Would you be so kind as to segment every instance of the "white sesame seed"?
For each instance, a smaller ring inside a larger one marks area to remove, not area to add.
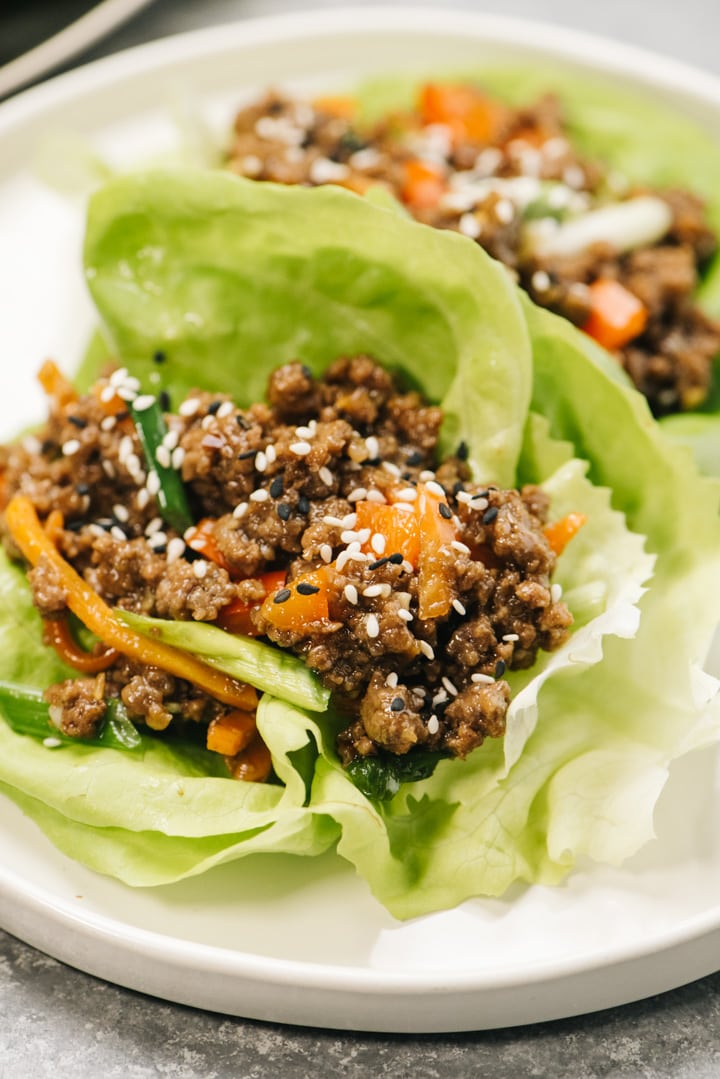
[[[407,512],[414,513],[414,507],[411,503],[404,501],[399,501],[394,503],[392,508]]]
[[[549,289],[551,282],[550,278],[547,272],[542,270],[538,270],[532,275],[531,282],[532,287],[538,292],[543,292]]]
[[[365,439],[365,444],[371,459],[376,459],[379,455],[380,451],[378,439],[374,436],[370,436]]]
[[[211,413],[207,413],[201,421],[201,428],[204,430],[208,430],[215,425],[215,415]]]
[[[446,494],[442,486],[438,482],[433,479],[426,481],[426,485],[427,491],[441,498],[445,499]]]
[[[196,414],[200,406],[200,399],[192,396],[181,403],[178,410],[179,415],[187,418]]]
[[[126,367],[121,367],[112,372],[108,381],[111,386],[115,387],[125,382],[129,375],[129,373]]]
[[[329,158],[319,157],[312,162],[310,168],[309,177],[312,183],[318,185],[335,182],[347,178],[349,171],[347,165],[333,161]]]
[[[137,395],[136,391],[128,386],[121,386],[116,390],[117,395],[124,401],[131,403],[136,399]]]
[[[157,495],[160,489],[160,479],[157,473],[153,470],[148,475],[146,482],[147,489],[152,496]]]
[[[169,449],[165,446],[161,444],[157,449],[155,455],[158,464],[164,468],[171,468],[171,455]]]
[[[439,721],[437,716],[433,714],[430,717],[427,724],[427,730],[430,735],[434,735],[438,733],[439,729]]]
[[[112,509],[113,514],[117,520],[124,523],[128,521],[129,517],[128,509],[123,504],[115,504]]]
[[[386,504],[386,498],[380,490],[374,488],[367,491],[366,500],[378,504]]]
[[[121,542],[125,541],[127,537],[125,533],[121,528],[114,524],[110,530],[110,535],[116,540]]]
[[[102,389],[100,393],[100,401],[103,403],[108,403],[115,398],[116,394],[114,385],[109,384]]]
[[[266,448],[265,453],[268,464],[274,464],[277,458],[277,453],[276,448],[274,444],[269,443]]]
[[[319,470],[318,474],[321,482],[327,486],[332,486],[334,479],[333,474],[327,466],[322,466]]]
[[[43,745],[47,748],[56,748],[61,746],[62,744],[61,740],[55,737],[49,736],[43,739]]]
[[[434,696],[432,700],[432,706],[437,707],[442,704],[446,703],[448,699],[448,695],[447,691],[442,687]]]
[[[459,491],[456,496],[457,501],[461,504],[470,505],[472,500],[472,495],[465,491]]]
[[[261,503],[269,499],[269,494],[267,490],[260,488],[262,489],[257,489],[252,492],[249,497],[250,501]]]
[[[414,617],[410,611],[404,608],[400,608],[397,613],[399,618],[407,623],[408,623],[414,620]]]
[[[193,573],[197,579],[202,579],[206,576],[208,569],[208,563],[203,560],[196,560],[192,565]]]
[[[103,536],[104,534],[104,530],[101,526],[94,523],[92,523],[87,527],[90,534],[96,537]]]
[[[471,682],[478,684],[492,684],[496,681],[492,676],[482,673],[474,673],[471,677]]]
[[[358,550],[349,550],[349,549],[344,552],[347,556],[348,560],[358,562],[366,562],[373,557],[369,556]]]
[[[103,431],[111,431],[116,425],[117,421],[115,415],[111,415],[103,418],[100,424],[100,426]]]
[[[406,558],[401,565],[402,569],[407,573],[413,573],[414,569],[413,565]]]
[[[298,456],[306,456],[310,453],[312,448],[309,442],[305,441],[299,441],[291,444],[289,448],[292,453]]]
[[[367,598],[374,598],[382,595],[383,590],[381,584],[372,584],[363,589],[363,596]]]
[[[248,511],[249,507],[247,502],[241,502],[234,508],[232,516],[236,519],[242,519]]]
[[[407,502],[414,502],[417,498],[417,492],[415,488],[411,487],[406,487],[397,492],[397,496],[400,501]]]
[[[348,544],[359,543],[358,533],[352,530],[348,529],[341,532],[340,538],[343,543]]]
[[[150,495],[146,488],[142,487],[137,492],[135,501],[138,509],[142,510],[146,508],[150,499]]]
[[[130,436],[126,435],[122,437],[118,446],[118,457],[121,463],[124,463],[127,458],[133,451],[133,442]]]
[[[455,611],[462,616],[466,616],[466,609],[463,603],[458,599],[453,599],[452,605]]]
[[[348,496],[348,501],[352,503],[355,502],[365,500],[367,495],[367,491],[364,487],[359,487],[350,492]]]
[[[380,630],[379,623],[376,615],[371,613],[367,616],[366,623],[366,631],[369,638],[374,639],[379,636]]]
[[[219,407],[216,414],[219,419],[227,418],[234,413],[235,407],[231,401],[225,401]]]
[[[435,655],[434,651],[431,645],[426,641],[420,639],[419,644],[420,650],[424,656],[430,660],[434,659]]]
[[[255,469],[259,472],[265,472],[268,463],[266,455],[264,451],[260,451],[256,454],[254,463],[255,465]]]
[[[411,593],[404,591],[396,591],[396,597],[398,601],[401,605],[407,609],[409,608],[412,598]]]
[[[399,478],[401,474],[401,470],[398,466],[391,462],[386,461],[382,463],[382,469],[397,478]]]
[[[348,561],[350,561],[350,554],[346,551],[341,551],[337,558],[336,563],[336,567],[339,573],[343,570]],[[322,559],[328,562],[331,560],[329,559]],[[322,551],[321,554],[322,557]]]
[[[133,404],[134,411],[145,411],[152,407],[156,402],[156,398],[155,395],[147,394],[140,395],[135,398]]]
[[[371,534],[371,528],[364,528],[359,530],[356,534],[357,538],[361,545],[366,543],[370,540]]]
[[[332,560],[332,547],[326,543],[322,544],[319,550],[320,556],[324,563],[329,564]]]
[[[505,642],[516,642],[520,639],[518,634],[514,633],[510,633],[503,635],[502,640]]]
[[[399,678],[397,672],[392,672],[387,675],[385,681],[385,685],[390,688],[396,688],[398,684]]]
[[[343,520],[336,516],[327,514],[323,518],[323,523],[324,523],[331,527],[343,527]]]
[[[558,583],[553,583],[551,587],[551,599],[553,603],[558,603],[562,597],[563,593],[562,586]]]
[[[177,471],[181,468],[185,458],[186,451],[182,446],[178,446],[172,453],[171,462],[172,467]]]
[[[515,215],[515,209],[511,201],[503,198],[498,200],[495,206],[495,215],[498,221],[502,224],[509,224],[513,219]]]
[[[348,529],[352,529],[356,527],[357,521],[357,513],[351,513],[346,515],[341,519],[341,523],[342,527]]]
[[[295,433],[298,439],[304,440],[308,440],[314,437],[315,431],[309,426],[300,426],[295,429]]]
[[[162,530],[163,526],[163,521],[161,517],[157,516],[151,520],[146,527],[145,533],[148,537]],[[196,530],[194,525],[192,529],[193,535]]]
[[[139,456],[134,453],[129,453],[123,462],[127,471],[133,476],[136,477],[141,470],[141,464]]]
[[[77,439],[70,439],[62,444],[62,452],[64,456],[73,456],[81,449],[81,442]]]
[[[372,535],[370,541],[370,545],[372,549],[378,556],[382,556],[384,554],[386,547],[386,537],[378,532]]]
[[[419,479],[420,481],[428,484],[434,482],[435,482],[435,473],[430,470],[422,470],[419,475]],[[441,487],[440,490],[444,497],[444,492]],[[437,486],[440,487],[439,483]]]
[[[185,544],[184,540],[178,537],[173,537],[168,543],[166,553],[168,563],[171,564],[181,558],[185,550]]]
[[[460,541],[456,540],[452,540],[450,544],[453,550],[463,554],[469,555],[471,552],[469,547]]]
[[[358,539],[355,539],[348,541],[347,552],[349,554],[355,554],[360,552],[360,543]]]
[[[479,511],[483,511],[488,508],[489,502],[487,498],[480,498],[474,497],[470,504],[473,509]]]
[[[179,434],[177,430],[169,430],[164,436],[161,444],[171,451],[175,449],[178,443],[179,438]]]
[[[444,687],[450,695],[454,696],[458,696],[458,691],[456,687],[452,681],[444,675],[441,680]]]
[[[358,601],[358,595],[357,588],[351,584],[347,584],[344,589],[344,593],[345,597],[352,605],[356,605]]]

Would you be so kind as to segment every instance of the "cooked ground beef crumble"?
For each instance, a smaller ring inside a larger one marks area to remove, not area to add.
[[[702,312],[692,296],[718,245],[699,198],[684,190],[647,191],[579,155],[573,148],[559,101],[549,94],[527,107],[513,109],[491,100],[489,130],[460,132],[427,95],[438,89],[429,86],[412,112],[390,114],[371,124],[356,120],[347,99],[320,99],[312,104],[272,91],[238,112],[226,163],[232,171],[253,179],[307,185],[337,184],[363,195],[373,184],[383,186],[421,222],[466,234],[505,264],[535,302],[584,328],[590,326],[594,286],[599,281],[616,281],[642,304],[640,322],[621,342],[605,341],[657,415],[697,408],[709,393],[713,358],[720,353],[720,325]],[[529,242],[530,229],[554,229],[559,221],[609,205],[626,204],[648,194],[664,204],[668,218],[652,238],[624,250],[609,242],[588,242],[572,253],[544,253]]]
[[[181,535],[163,521],[137,430],[127,411],[108,411],[113,389],[137,391],[126,372],[116,370],[84,396],[52,402],[50,417],[40,432],[0,449],[5,505],[16,493],[28,497],[43,520],[56,510],[63,516],[55,534],[59,551],[109,606],[166,619],[220,622],[234,603],[248,605],[249,630],[302,657],[332,691],[335,705],[348,721],[336,744],[343,763],[384,752],[403,755],[417,747],[462,758],[488,737],[502,736],[510,694],[504,671],[531,666],[539,649],[554,650],[567,638],[572,617],[551,580],[556,558],[544,533],[549,508],[547,495],[535,485],[511,491],[471,482],[465,445],[440,463],[436,457],[442,411],[397,386],[390,374],[367,356],[337,359],[320,380],[300,363],[289,363],[272,373],[265,403],[239,410],[227,396],[193,391],[173,414],[165,413],[165,451],[183,484],[197,524]],[[84,737],[97,729],[107,699],[120,698],[130,717],[157,731],[207,723],[227,713],[229,708],[167,672],[120,655],[103,673],[52,685],[45,696],[62,731]],[[392,506],[412,516],[424,504],[443,532],[429,569],[388,546],[388,537],[363,525],[375,508]],[[53,567],[42,559],[29,575],[36,605],[47,624],[67,614],[67,597]],[[318,592],[313,574],[322,576],[327,614],[289,626],[272,615],[291,591]],[[286,575],[269,593],[264,575],[280,569]],[[13,556],[18,554],[5,528],[4,542]]]

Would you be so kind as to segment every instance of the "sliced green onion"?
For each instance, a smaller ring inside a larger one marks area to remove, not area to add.
[[[177,470],[172,467],[163,466],[157,459],[157,453],[168,431],[159,402],[155,401],[147,407],[140,409],[131,404],[130,410],[144,453],[149,475],[156,474],[159,486],[155,495],[161,515],[166,522],[182,535],[193,523],[184,485]]]
[[[51,720],[48,705],[40,692],[12,683],[0,683],[0,713],[15,733],[41,740],[52,739],[64,745],[80,744],[133,751],[142,746],[142,738],[128,716],[122,702],[114,698],[106,702],[106,712],[95,736],[90,738],[71,737],[60,731]]]

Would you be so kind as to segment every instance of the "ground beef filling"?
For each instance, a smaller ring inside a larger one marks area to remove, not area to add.
[[[484,139],[457,138],[446,124],[425,122],[421,111],[389,115],[368,126],[338,113],[332,102],[309,104],[272,92],[238,112],[227,160],[229,169],[250,178],[292,184],[338,184],[362,194],[375,184],[383,186],[423,223],[467,234],[508,267],[536,302],[583,327],[590,314],[588,286],[600,279],[616,279],[646,305],[647,321],[643,332],[616,350],[617,358],[657,415],[695,408],[706,398],[712,378],[712,360],[720,351],[720,325],[703,314],[692,299],[701,275],[718,247],[700,200],[684,190],[649,192],[633,189],[623,178],[578,155],[571,144],[559,101],[550,94],[525,108],[498,107],[493,132]],[[524,241],[523,224],[528,215],[551,218],[567,209],[581,211],[643,193],[660,194],[671,210],[672,222],[666,234],[657,242],[624,254],[598,243],[576,256],[533,257]],[[430,171],[430,183],[414,192],[408,182],[408,169],[417,161]],[[433,176],[437,176],[437,197],[430,197]],[[512,188],[506,182],[519,181],[523,186]],[[528,196],[528,185],[539,188]]]
[[[348,719],[336,746],[343,762],[383,752],[403,755],[417,748],[463,757],[486,738],[502,736],[510,696],[505,671],[532,665],[539,649],[553,650],[566,640],[572,619],[551,579],[556,560],[543,531],[549,510],[547,495],[536,486],[511,491],[471,482],[465,445],[443,462],[436,460],[441,411],[398,387],[388,373],[366,356],[338,359],[320,380],[300,363],[286,364],[271,375],[266,403],[240,410],[225,396],[193,391],[167,419],[175,462],[199,524],[181,537],[162,522],[132,422],[123,415],[109,423],[100,392],[55,405],[42,432],[0,451],[7,498],[22,491],[44,517],[55,507],[63,513],[58,548],[107,604],[162,618],[215,622],[232,603],[249,604],[252,631],[299,655],[333,692],[334,707]],[[183,730],[221,716],[227,707],[166,672],[122,657],[96,678],[73,678],[47,690],[53,717],[64,732],[87,737],[104,717],[104,699],[118,697],[131,717],[156,731]],[[420,617],[423,584],[417,569],[379,533],[364,535],[357,518],[363,506],[402,503],[408,512],[430,489],[454,538],[438,550],[432,578],[448,600],[438,617]],[[290,586],[311,571],[323,570],[329,615],[291,629],[281,628],[268,616],[263,575],[282,569]],[[43,561],[29,574],[36,605],[46,619],[66,616],[66,597],[51,566]],[[206,546],[195,549],[200,531]]]

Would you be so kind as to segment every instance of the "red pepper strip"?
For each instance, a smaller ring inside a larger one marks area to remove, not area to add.
[[[188,654],[152,639],[143,637],[131,630],[117,619],[111,610],[62,556],[42,527],[33,504],[26,496],[16,495],[6,507],[6,522],[12,538],[29,563],[36,567],[42,560],[52,566],[67,597],[67,605],[79,619],[107,645],[146,664],[154,665],[194,684],[215,698],[242,710],[253,710],[258,702],[255,690],[210,667]]]
[[[63,662],[86,674],[96,674],[108,669],[116,660],[119,654],[116,649],[110,648],[98,654],[88,652],[81,648],[74,639],[66,617],[61,616],[56,618],[49,618],[44,621],[43,640],[53,647]]]

